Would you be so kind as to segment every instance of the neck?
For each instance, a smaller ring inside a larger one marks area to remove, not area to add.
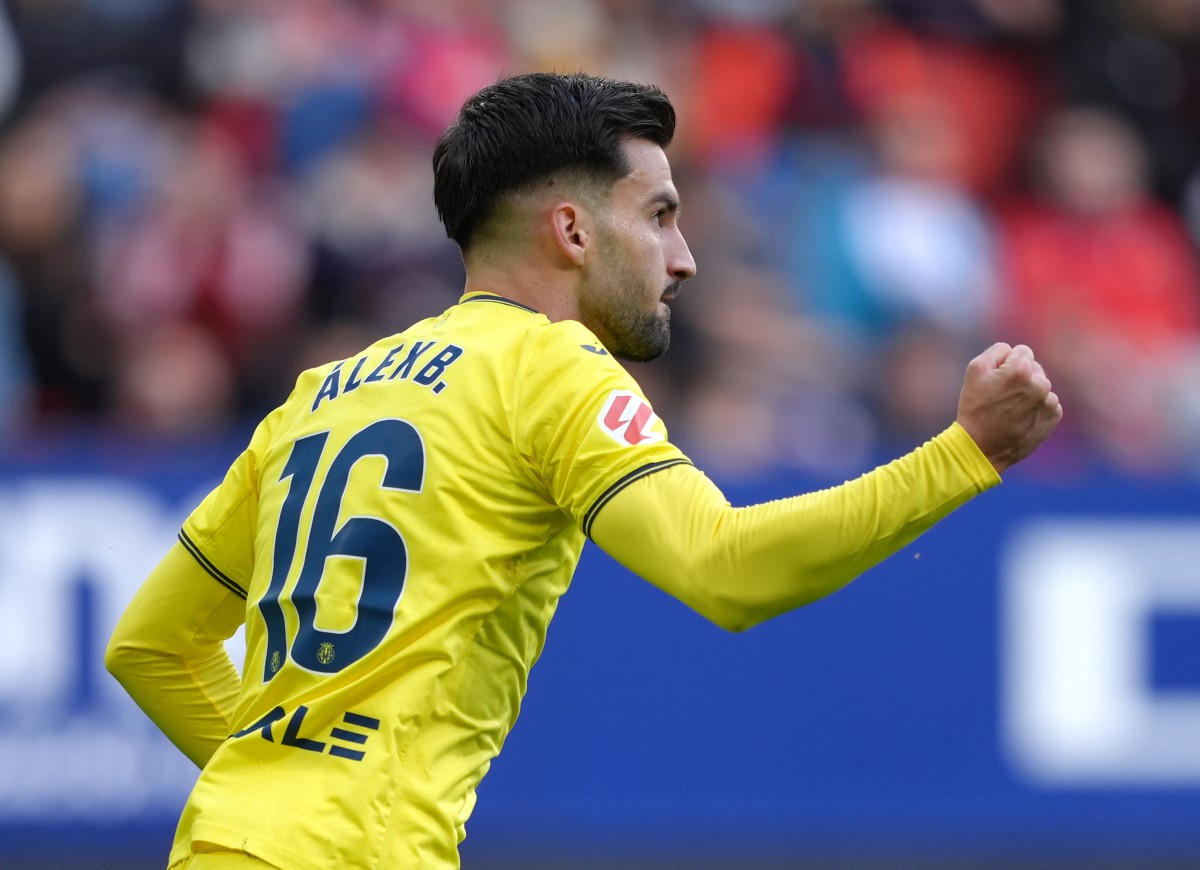
[[[468,263],[465,287],[468,292],[489,292],[504,297],[540,312],[553,322],[571,319],[580,319],[574,286],[563,273],[523,262],[514,268],[507,268],[499,264],[472,264]]]

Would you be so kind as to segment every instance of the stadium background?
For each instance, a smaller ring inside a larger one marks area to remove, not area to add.
[[[590,551],[554,625],[519,725],[485,783],[464,851],[466,867],[1200,867],[1200,266],[1200,4],[1192,0],[694,0],[342,1],[326,0],[9,0],[0,19],[0,784],[0,867],[158,867],[192,773],[103,674],[99,653],[115,616],[194,500],[218,478],[255,419],[284,396],[298,367],[353,351],[368,339],[454,302],[462,269],[429,204],[431,143],[465,95],[504,72],[581,69],[662,84],[680,109],[679,137],[670,151],[700,272],[679,300],[672,353],[637,372],[680,444],[741,503],[838,482],[914,444],[950,419],[965,359],[991,340],[1030,341],[1046,361],[1069,412],[1061,431],[1005,484],[834,598],[741,636],[726,636]]]

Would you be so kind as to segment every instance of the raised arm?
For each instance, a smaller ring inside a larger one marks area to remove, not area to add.
[[[1053,429],[1063,413],[1043,371],[1027,348],[996,344],[971,362],[965,378],[956,423],[913,452],[838,487],[746,508],[733,508],[704,474],[689,466],[673,466],[638,480],[617,494],[597,514],[590,533],[598,545],[624,565],[729,630],[741,630],[829,594],[901,548],[973,496],[1000,482],[999,472],[1030,453]]]

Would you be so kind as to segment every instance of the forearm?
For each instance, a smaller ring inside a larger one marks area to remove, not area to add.
[[[976,494],[1000,481],[997,474],[963,430],[956,425],[910,454],[838,487],[750,507],[731,508],[718,489],[700,473],[687,467],[663,470],[631,485],[602,510],[592,527],[593,540],[620,562],[725,628],[740,630],[830,594],[905,545]]]
[[[140,649],[133,645],[109,646],[106,664],[131,697],[146,714],[180,750],[199,767],[203,767],[216,749],[229,733],[229,725],[238,690],[239,678],[235,668],[223,650],[200,655],[194,650],[187,655],[168,654],[157,650]]]
[[[241,680],[224,647],[224,640],[230,636],[244,617],[244,602],[213,581],[177,543],[145,582],[119,621],[106,651],[105,665],[144,712],[187,757],[201,768],[227,735]]]

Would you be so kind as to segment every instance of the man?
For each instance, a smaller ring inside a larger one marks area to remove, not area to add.
[[[672,443],[632,377],[613,359],[648,360],[667,350],[671,300],[696,267],[677,223],[679,203],[664,150],[673,136],[674,111],[660,90],[581,75],[532,74],[503,80],[472,97],[434,150],[435,202],[448,233],[461,246],[468,278],[461,303],[351,357],[301,374],[291,398],[264,420],[224,481],[185,522],[178,541],[130,604],[109,645],[107,666],[166,734],[203,770],[181,817],[171,867],[453,868],[479,783],[511,727],[556,604],[568,585],[586,536],[628,566],[726,629],[739,630],[829,593],[908,542],[947,512],[999,481],[998,473],[1028,454],[1054,429],[1062,410],[1029,348],[996,345],[970,363],[955,423],[918,450],[839,488],[736,510]],[[248,653],[240,680],[221,643],[245,621]]]

